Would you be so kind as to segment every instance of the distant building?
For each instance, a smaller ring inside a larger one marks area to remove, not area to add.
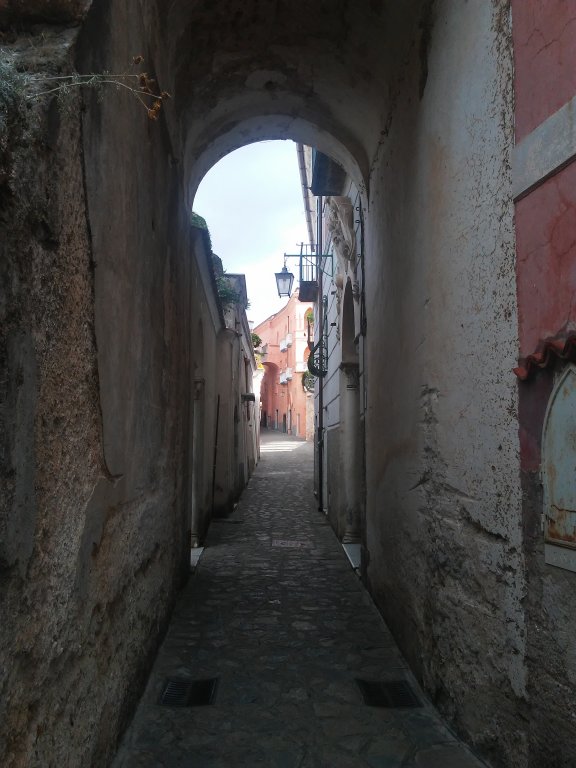
[[[317,255],[316,270],[309,277],[316,296],[314,314],[317,319],[309,368],[317,375],[315,390],[315,423],[317,427],[315,450],[315,487],[320,509],[324,511],[339,538],[348,546],[347,552],[355,563],[359,563],[363,536],[365,468],[363,447],[365,428],[365,396],[364,335],[365,291],[362,248],[363,239],[360,195],[352,180],[336,162],[310,147],[298,146],[298,152],[304,202],[309,233],[316,234],[311,244]]]
[[[297,289],[283,309],[255,327],[254,332],[263,340],[260,349],[265,371],[261,386],[261,422],[262,426],[312,440],[314,435],[313,418],[313,395],[309,389],[313,387],[311,375],[307,369],[308,347],[308,316],[312,316],[313,303],[299,302]]]
[[[196,301],[203,307],[203,317],[192,330],[191,349],[192,394],[190,404],[189,484],[190,504],[189,536],[192,548],[202,544],[212,516],[223,516],[230,512],[247,482],[258,459],[259,397],[253,388],[258,379],[249,325],[246,316],[247,297],[244,274],[224,274],[221,261],[212,251],[206,228],[194,225],[194,254],[200,266]]]
[[[212,498],[212,515],[224,515],[229,513],[249,479],[258,458],[259,422],[258,400],[254,392],[254,381],[259,379],[254,356],[251,333],[246,314],[248,303],[244,274],[223,273],[219,258],[213,256],[220,303],[223,311],[224,327],[219,330],[217,354],[217,383],[218,399],[216,416]]]

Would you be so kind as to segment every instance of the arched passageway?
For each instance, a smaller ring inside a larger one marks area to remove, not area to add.
[[[5,604],[2,647],[9,673],[3,683],[6,754],[49,762],[105,762],[128,711],[148,655],[152,653],[187,563],[191,509],[186,465],[193,427],[191,378],[194,331],[199,316],[222,323],[210,295],[202,236],[189,224],[192,200],[202,176],[224,154],[251,141],[288,138],[307,143],[340,162],[359,191],[364,219],[363,261],[366,315],[359,327],[365,359],[365,574],[367,583],[418,677],[469,740],[507,766],[543,765],[547,731],[570,709],[571,651],[560,647],[541,703],[534,704],[530,681],[547,667],[546,644],[535,638],[544,623],[547,637],[571,636],[573,618],[562,614],[552,629],[538,541],[526,566],[525,549],[533,546],[539,502],[533,487],[523,509],[521,499],[516,380],[509,374],[516,362],[518,339],[510,153],[513,145],[512,51],[506,0],[374,2],[212,2],[134,3],[39,2],[2,9],[10,53],[21,70],[61,75],[75,64],[81,72],[123,72],[133,55],[143,54],[149,73],[172,95],[156,120],[147,120],[137,101],[110,89],[99,102],[96,92],[72,90],[67,111],[50,98],[32,102],[32,115],[0,135],[9,173],[2,174],[3,242],[9,268],[3,269],[2,393],[6,411],[2,569]],[[570,594],[570,574],[545,571],[560,595]],[[572,721],[558,730],[558,754],[570,754]],[[33,46],[22,46],[22,24],[30,35]],[[217,436],[217,397],[210,418]],[[240,353],[227,334],[230,359]]]
[[[276,395],[280,373],[279,367],[275,363],[265,362],[264,365],[265,372],[261,392],[262,416],[262,426],[266,428],[279,429],[279,415],[278,410],[275,406]]]

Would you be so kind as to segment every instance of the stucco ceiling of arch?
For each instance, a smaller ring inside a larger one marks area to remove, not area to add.
[[[162,20],[163,33],[169,38],[170,63],[179,122],[178,129],[185,143],[185,164],[192,196],[201,178],[218,159],[238,147],[259,140],[288,138],[314,145],[344,165],[359,187],[367,186],[370,163],[379,142],[388,106],[390,73],[395,70],[403,40],[413,35],[423,0],[406,0],[400,3],[389,0],[316,0],[219,0],[175,0]]]
[[[384,134],[393,95],[393,84],[401,80],[402,61],[415,53],[423,10],[430,0],[219,0],[141,0],[136,9],[133,0],[115,0],[113,5],[85,0],[8,0],[1,10],[0,20],[28,19],[70,24],[81,22],[89,10],[100,19],[96,26],[104,37],[119,25],[141,29],[148,44],[140,52],[175,98],[167,115],[176,155],[183,156],[189,204],[203,175],[225,154],[251,142],[270,139],[294,139],[317,147],[344,166],[362,193],[367,193],[371,163]],[[92,61],[96,69],[118,66],[103,54]],[[113,9],[114,22],[106,18]]]

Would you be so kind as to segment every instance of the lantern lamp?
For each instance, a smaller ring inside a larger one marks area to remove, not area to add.
[[[294,278],[294,274],[288,271],[285,264],[280,272],[275,274],[277,286],[278,294],[280,298],[285,297],[290,297]]]

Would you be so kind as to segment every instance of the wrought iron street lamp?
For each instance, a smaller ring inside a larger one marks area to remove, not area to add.
[[[314,245],[300,244],[300,254],[284,254],[284,266],[281,272],[275,273],[276,280],[279,297],[290,297],[294,278],[293,273],[289,272],[286,266],[287,259],[299,259],[299,300],[303,302],[315,302],[318,297],[318,273],[321,272],[332,277],[332,254],[326,254],[319,256]],[[324,269],[323,264],[329,259],[331,267],[329,272]]]
[[[294,279],[294,274],[288,271],[285,263],[280,273],[275,273],[275,275],[277,286],[278,294],[280,298],[285,297],[290,297],[291,295],[292,287]]]

